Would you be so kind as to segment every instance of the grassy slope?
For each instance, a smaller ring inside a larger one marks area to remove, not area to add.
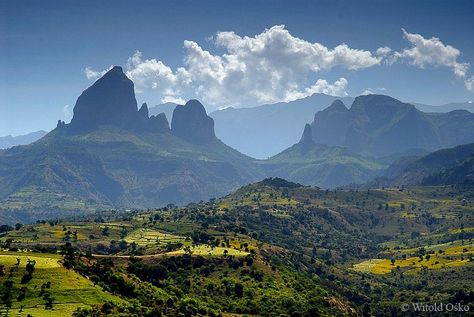
[[[252,305],[268,305],[261,302],[264,297],[284,299],[297,296],[296,284],[287,284],[296,274],[317,268],[321,271],[317,282],[300,282],[307,287],[320,286],[318,298],[324,302],[333,295],[324,292],[328,288],[345,294],[349,292],[373,298],[375,306],[383,302],[382,310],[403,302],[402,293],[413,299],[420,294],[429,298],[436,295],[447,301],[452,291],[463,287],[468,289],[474,285],[468,274],[474,265],[469,259],[474,253],[471,230],[474,226],[472,192],[467,189],[458,189],[451,187],[424,187],[362,191],[328,191],[305,187],[292,186],[283,188],[264,182],[247,186],[226,197],[206,204],[193,204],[183,208],[134,213],[127,216],[113,215],[100,221],[64,222],[57,224],[36,224],[13,231],[0,238],[3,243],[10,238],[16,246],[31,246],[35,244],[62,245],[68,232],[77,232],[77,241],[72,242],[85,250],[89,244],[94,249],[100,242],[108,247],[112,240],[118,241],[122,238],[138,245],[138,260],[147,263],[164,263],[171,257],[184,257],[189,249],[195,258],[201,256],[212,262],[224,258],[224,249],[237,260],[246,258],[249,253],[256,252],[256,266],[249,266],[264,272],[264,282],[244,279],[246,266],[236,271],[222,262],[214,262],[214,271],[208,276],[201,275],[199,270],[183,271],[192,286],[191,291],[175,273],[167,278],[165,284],[180,288],[191,297],[227,312],[236,312],[235,308],[245,304],[234,295],[229,303],[221,300],[226,297],[220,291],[212,295],[204,291],[212,283],[224,292],[227,286],[243,280],[246,289],[253,290],[245,298],[252,301]],[[218,246],[210,247],[208,242],[193,242],[192,237],[196,231],[205,232],[220,241]],[[109,257],[119,266],[129,263],[123,256],[131,253],[130,243],[126,249],[117,251]],[[168,242],[179,242],[183,245],[167,251]],[[450,279],[462,277],[462,285],[454,285]],[[418,256],[420,249],[424,250],[422,262]],[[305,294],[298,303],[306,303]],[[109,227],[107,237],[101,232]],[[393,299],[387,295],[390,291],[395,293]],[[328,276],[341,282],[332,283]],[[425,279],[428,286],[419,286]],[[364,283],[372,285],[368,291]],[[354,299],[354,306],[360,303]],[[395,259],[394,265],[389,261]]]
[[[0,265],[4,265],[6,271],[6,275],[0,278],[1,283],[5,283],[6,279],[14,282],[12,295],[13,303],[11,312],[11,316],[16,316],[21,309],[22,316],[30,314],[36,317],[47,316],[70,316],[75,309],[79,307],[85,307],[106,301],[122,302],[121,299],[103,291],[99,286],[94,286],[94,284],[86,278],[71,270],[65,269],[59,262],[61,258],[58,254],[49,254],[18,252],[8,252],[2,251],[0,254]],[[26,284],[20,284],[21,278],[25,273],[25,267],[28,260],[32,260],[36,261],[35,270],[33,273],[33,278]],[[41,286],[49,281],[51,284],[50,288],[44,290],[51,295],[53,299],[53,309],[45,309],[45,301],[40,294]],[[22,287],[26,287],[26,295],[24,299],[20,301],[16,300]],[[16,267],[17,259],[20,259],[20,265]]]
[[[326,187],[335,187],[345,185],[352,183],[359,183],[364,182],[376,175],[384,168],[384,166],[367,158],[351,153],[347,149],[316,144],[311,144],[305,145],[298,143],[271,158],[267,161],[263,162],[272,174],[305,184]]]

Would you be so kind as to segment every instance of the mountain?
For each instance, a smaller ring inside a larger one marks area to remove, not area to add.
[[[154,106],[149,108],[149,111],[150,115],[157,115],[163,113],[169,121],[171,121],[173,114],[174,109],[176,108],[177,104],[175,103],[167,102],[169,103],[165,103]]]
[[[45,135],[47,134],[47,132],[42,130],[23,135],[15,136],[7,135],[9,136],[0,137],[0,149],[4,149],[9,148],[14,146],[23,145],[29,144],[41,138]]]
[[[299,142],[287,149],[267,160],[263,165],[268,175],[272,175],[280,177],[307,185],[312,185],[327,188],[332,188],[349,184],[363,183],[380,174],[383,170],[385,166],[374,161],[374,160],[352,153],[348,149],[340,147],[318,144],[313,141],[312,136],[311,126],[306,124],[303,134]]]
[[[210,116],[214,119],[216,135],[225,143],[243,153],[252,157],[263,159],[274,155],[280,152],[298,142],[301,132],[301,127],[312,120],[316,112],[323,109],[329,104],[335,100],[340,99],[350,104],[354,98],[348,97],[341,98],[322,94],[314,94],[305,98],[289,102],[284,102],[273,104],[268,104],[250,108],[228,108],[211,112]]]
[[[405,163],[397,167],[391,166],[385,174],[385,180],[379,180],[380,183],[385,182],[386,185],[402,185],[406,186],[421,185],[440,185],[463,184],[474,184],[474,143],[462,145],[451,148],[439,150],[431,153],[420,158],[407,159]]]
[[[214,120],[208,116],[202,104],[196,100],[189,100],[185,106],[176,106],[173,112],[173,118],[171,126],[171,130],[173,134],[184,139],[193,144],[206,144],[211,142],[216,139],[214,131]]]
[[[474,104],[471,100],[467,102],[460,102],[450,103],[438,106],[435,106],[417,103],[413,103],[417,109],[424,112],[433,113],[444,113],[456,110],[466,110],[470,112],[474,113]]]
[[[174,109],[171,128],[164,114],[149,117],[148,109],[145,103],[138,111],[132,82],[127,78],[120,67],[114,67],[81,94],[76,103],[73,118],[69,124],[59,121],[57,127],[47,135],[33,144],[0,151],[0,199],[2,212],[33,211],[95,210],[113,206],[125,208],[145,208],[173,203],[178,204],[206,199],[225,194],[241,185],[264,176],[254,165],[254,160],[229,147],[216,138],[213,127],[213,119],[208,116],[202,104],[196,99]]]
[[[348,110],[341,101],[334,101],[330,107],[316,113],[312,125],[313,139],[316,143],[346,147],[351,151],[362,155],[379,157],[388,156],[412,150],[425,150],[432,151],[442,148],[468,143],[474,141],[474,114],[464,110],[458,110],[447,113],[425,113],[416,109],[413,105],[401,102],[391,97],[382,95],[365,95],[356,98]]]

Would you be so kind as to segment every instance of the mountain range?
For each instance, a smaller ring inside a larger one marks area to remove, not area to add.
[[[203,106],[196,99],[174,109],[171,128],[164,114],[150,117],[145,103],[138,111],[132,82],[127,78],[120,67],[115,67],[82,93],[75,104],[73,117],[70,124],[59,121],[57,127],[42,139],[29,145],[0,151],[0,197],[3,211],[40,210],[81,210],[104,208],[109,206],[145,208],[155,206],[201,200],[225,194],[241,185],[263,177],[262,173],[254,167],[252,159],[230,148],[215,137],[213,119],[207,116]]]
[[[441,105],[437,106],[429,105],[418,103],[411,103],[419,110],[424,112],[439,113],[444,113],[456,110],[466,110],[474,113],[474,104],[471,100],[467,102],[455,102]]]
[[[401,153],[417,149],[432,151],[461,144],[471,143],[474,139],[474,114],[464,110],[457,110],[446,113],[426,113],[419,110],[414,106],[384,95],[367,95],[356,97],[349,110],[340,100],[333,102],[331,106],[315,114],[312,126],[313,140],[317,143],[345,147],[355,153],[368,156],[379,157]]]
[[[48,133],[45,131],[41,130],[39,131],[33,132],[23,135],[13,136],[11,135],[0,137],[0,149],[4,149],[20,145],[26,145],[36,141],[46,135]]]
[[[426,185],[430,186],[437,185],[453,185],[470,186],[474,185],[474,143],[471,143],[450,148],[439,150],[420,157],[402,157],[387,168],[384,172],[382,176],[365,184],[364,187],[374,187],[409,186],[413,186]]]
[[[223,142],[245,154],[258,159],[266,159],[297,143],[301,135],[301,128],[313,119],[314,115],[317,111],[322,110],[335,100],[340,99],[348,103],[352,103],[353,97],[339,97],[322,94],[314,94],[308,97],[289,102],[284,102],[272,104],[265,104],[257,107],[239,108],[230,107],[214,111],[209,114],[215,121],[216,134]],[[165,103],[151,108],[150,113],[164,112],[169,117],[176,105],[172,103]]]
[[[209,114],[215,121],[216,135],[225,143],[245,154],[255,158],[264,159],[272,156],[297,143],[300,136],[302,127],[307,123],[312,122],[316,112],[323,110],[336,100],[340,100],[349,108],[355,99],[351,97],[338,97],[321,94],[313,94],[311,96],[293,101],[270,104],[247,108],[235,108],[231,107],[214,111]],[[412,103],[419,111],[430,113],[445,113],[456,110],[466,110],[474,113],[474,106],[472,102],[459,102],[435,106],[417,103]],[[163,112],[170,121],[173,111],[177,104],[173,103],[165,103],[150,108],[150,114],[156,115]]]
[[[49,217],[65,211],[83,211],[113,208],[146,208],[204,200],[224,195],[242,185],[269,177],[280,177],[303,184],[327,188],[367,183],[374,179],[388,179],[394,184],[414,184],[390,180],[411,178],[398,176],[412,168],[419,171],[416,161],[428,152],[444,147],[474,142],[474,114],[461,110],[440,114],[423,113],[413,106],[384,95],[367,95],[339,100],[327,95],[315,95],[291,104],[274,104],[274,114],[264,126],[257,126],[272,110],[271,105],[244,109],[227,109],[215,112],[213,119],[198,100],[190,100],[183,105],[166,104],[149,111],[146,102],[138,108],[133,83],[123,72],[121,67],[115,66],[77,98],[71,123],[58,121],[57,127],[41,139],[31,144],[0,151],[0,213],[2,219],[17,219],[25,221]],[[235,129],[236,137],[262,147],[265,137],[273,152],[289,142],[294,143],[268,159],[256,159],[243,154],[229,146],[217,137],[216,122],[237,129],[239,119],[242,133]],[[451,165],[452,171],[436,166],[431,174],[443,170],[445,174],[436,176],[433,182],[443,182],[470,168]],[[305,120],[312,111],[313,123],[302,123],[299,128],[294,127]],[[253,137],[258,128],[267,131],[264,137]],[[164,112],[156,113],[159,108],[171,113],[171,123]],[[323,102],[332,103],[328,108],[318,111]],[[348,110],[343,102],[353,102]],[[298,129],[298,136],[294,142],[294,131]],[[225,120],[235,115],[235,122]],[[285,114],[288,122],[281,122]]]

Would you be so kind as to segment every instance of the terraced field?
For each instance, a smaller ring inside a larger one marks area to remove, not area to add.
[[[245,256],[250,253],[244,251],[232,248],[220,247],[213,247],[206,245],[200,245],[195,247],[190,247],[189,249],[192,255],[211,256],[222,256],[226,255],[239,257],[240,256]],[[186,251],[184,248],[179,250],[166,253],[168,255],[182,255],[186,253]]]
[[[470,265],[474,265],[473,257],[474,253],[474,244],[462,245],[460,241],[450,243],[427,246],[422,249],[428,253],[417,256],[412,255],[421,249],[414,248],[397,250],[397,256],[402,258],[395,258],[397,257],[378,259],[370,259],[353,265],[353,269],[360,272],[375,274],[387,274],[396,271],[401,271],[409,273],[415,273],[425,269],[430,270],[435,270]]]
[[[60,264],[61,257],[57,254],[49,254],[0,251],[0,266],[3,270],[4,275],[0,277],[0,281],[4,286],[11,283],[10,294],[11,309],[9,311],[9,316],[25,316],[29,314],[36,317],[48,316],[70,316],[76,308],[88,306],[106,301],[118,302],[123,301],[111,294],[105,292],[86,278],[71,270],[65,268]],[[25,268],[28,261],[35,261],[35,266],[31,280],[22,284],[22,277],[27,273]],[[6,313],[7,307],[3,306],[0,310],[2,316]],[[51,308],[47,308],[47,298],[51,298]],[[8,288],[4,287],[2,296],[6,296]]]
[[[145,228],[141,228],[133,231],[123,239],[129,243],[135,242],[138,246],[158,245],[161,246],[165,246],[169,243],[184,242],[186,238],[184,237],[151,229]]]

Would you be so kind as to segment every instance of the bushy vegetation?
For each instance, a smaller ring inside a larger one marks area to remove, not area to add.
[[[474,247],[473,191],[467,187],[446,186],[440,187],[397,188],[374,190],[325,190],[307,187],[277,179],[273,179],[246,186],[226,197],[183,207],[170,206],[155,210],[119,212],[109,211],[72,220],[41,221],[35,224],[5,228],[0,240],[2,247],[11,250],[0,255],[2,302],[11,314],[20,310],[39,316],[56,313],[78,316],[210,316],[249,315],[270,316],[401,315],[400,304],[408,302],[427,302],[432,301],[472,303],[474,282],[472,278]],[[21,263],[15,272],[16,257]],[[76,297],[79,292],[86,296]]]

